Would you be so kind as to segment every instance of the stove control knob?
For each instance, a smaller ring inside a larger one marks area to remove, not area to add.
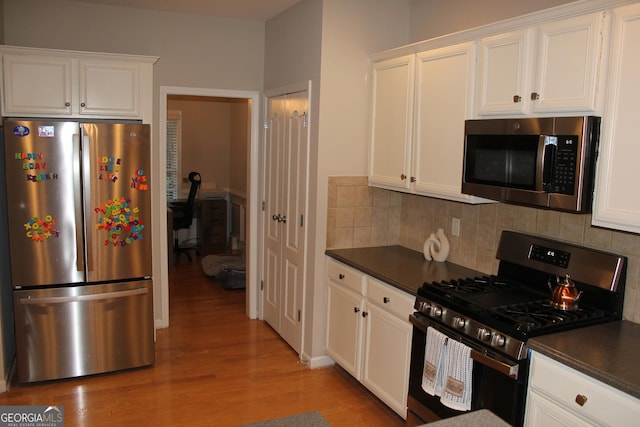
[[[492,337],[491,344],[492,346],[497,347],[502,347],[504,346],[506,341],[505,337],[501,334],[496,334]]]
[[[417,310],[422,313],[427,313],[429,312],[430,304],[424,301],[420,301],[417,305]]]
[[[438,306],[432,306],[431,309],[431,316],[435,318],[440,318],[442,315],[442,308]]]
[[[489,341],[491,337],[491,332],[489,329],[485,328],[479,328],[477,332],[477,338],[482,341]]]
[[[466,320],[462,317],[458,316],[454,316],[453,321],[453,326],[458,329],[462,329],[464,328],[466,324]]]

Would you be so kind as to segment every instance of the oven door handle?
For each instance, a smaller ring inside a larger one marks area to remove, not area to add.
[[[471,349],[470,355],[471,359],[496,371],[517,380],[518,378],[519,365],[512,365],[502,362],[490,357],[483,354],[473,349]]]
[[[470,356],[473,360],[497,372],[517,380],[519,371],[519,365],[509,363],[506,361],[496,359],[483,353],[479,350],[470,342],[461,338],[460,341],[471,349]],[[441,328],[425,319],[416,317],[414,314],[409,317],[410,324],[411,323],[422,332],[426,334],[428,326],[431,325],[440,330]],[[450,337],[449,337],[449,339],[455,339]],[[446,332],[445,335],[449,336]]]

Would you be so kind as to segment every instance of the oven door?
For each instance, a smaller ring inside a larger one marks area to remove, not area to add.
[[[407,426],[415,426],[465,413],[448,408],[441,403],[439,396],[431,396],[421,388],[423,374],[427,327],[432,326],[451,338],[462,342],[472,348],[471,355],[473,361],[473,377],[471,410],[487,409],[512,425],[521,426],[523,421],[528,371],[528,360],[515,361],[490,352],[490,348],[484,349],[447,327],[433,321],[423,315],[417,313],[409,317],[414,326],[412,343],[409,386]]]

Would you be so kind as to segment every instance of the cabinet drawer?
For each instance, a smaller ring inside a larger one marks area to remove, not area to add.
[[[369,277],[368,280],[367,297],[368,301],[382,308],[403,320],[408,321],[408,317],[414,310],[413,308],[415,297],[380,281]]]
[[[545,356],[532,352],[532,358],[530,387],[541,393],[550,397],[553,401],[579,415],[586,417],[603,424],[621,426],[635,424],[640,416],[640,401],[616,389],[598,381],[573,369],[554,361]],[[586,400],[582,406],[576,402],[576,398]]]
[[[222,218],[226,217],[226,200],[205,200],[200,202],[200,212],[203,217]]]
[[[345,265],[332,259],[328,259],[328,278],[335,283],[343,285],[348,288],[361,295],[365,295],[366,289],[366,284],[365,275],[359,271]]]

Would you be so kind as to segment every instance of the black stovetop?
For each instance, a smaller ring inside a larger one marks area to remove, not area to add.
[[[609,316],[605,311],[589,305],[581,304],[578,309],[568,311],[553,307],[550,303],[550,290],[548,294],[515,282],[503,279],[497,276],[482,276],[441,282],[425,283],[418,291],[418,295],[438,303],[463,315],[470,317],[498,330],[520,339],[597,323],[609,320]]]

